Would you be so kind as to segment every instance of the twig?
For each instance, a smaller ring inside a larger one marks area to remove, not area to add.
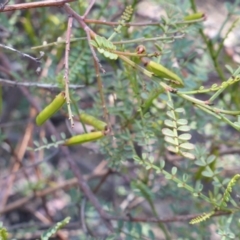
[[[74,178],[70,179],[53,187],[50,187],[40,191],[37,191],[33,194],[27,197],[22,198],[6,205],[4,209],[0,210],[0,214],[3,214],[16,209],[28,203],[33,199],[37,197],[41,197],[46,196],[55,192],[62,189],[67,189],[71,187],[76,186],[78,185],[78,181],[77,178]],[[98,172],[96,173],[94,172],[88,175],[83,175],[84,181],[88,181],[92,179],[104,176],[107,172],[108,170],[106,169],[104,170],[101,171],[103,172]]]
[[[95,32],[90,29],[84,21],[83,17],[81,16],[70,7],[69,4],[64,4],[64,8],[67,13],[71,16],[73,16],[84,30],[87,29],[92,39],[93,38],[94,38],[96,34]]]
[[[53,46],[57,46],[59,44],[65,44],[66,41],[65,40],[61,40],[60,36],[57,40],[57,41],[49,43],[44,42],[43,45],[35,46],[36,47],[31,47],[32,50],[36,50],[39,49]],[[81,37],[79,38],[71,38],[70,42],[73,43],[71,42],[75,42],[81,40],[86,40],[86,37]]]
[[[34,87],[46,89],[60,89],[61,87],[56,84],[41,83],[31,82],[17,82],[13,80],[9,80],[0,78],[0,84],[3,85],[13,87],[19,86],[30,87]],[[68,87],[75,90],[80,89],[84,87],[84,85],[79,85],[69,84]]]
[[[160,223],[175,222],[179,222],[188,221],[201,215],[203,214],[190,214],[188,215],[182,215],[165,218],[155,218],[137,217],[123,217],[119,216],[109,217],[110,220],[122,221],[135,222],[142,222],[153,223],[157,223],[162,222]],[[231,211],[227,212],[223,211],[217,211],[211,216],[219,216],[232,214],[232,212]]]
[[[138,38],[131,40],[123,40],[114,42],[112,43],[116,45],[127,44],[136,43],[140,42],[138,43],[148,42],[152,42],[164,40],[169,40],[174,41],[176,39],[180,39],[184,37],[185,35],[183,32],[182,34],[169,36],[162,37],[162,36],[148,38],[142,37],[143,38]]]
[[[19,170],[11,173],[12,175],[16,175],[20,173],[21,173],[26,170],[37,166],[43,163],[45,163],[51,160],[55,155],[59,153],[59,149],[56,150],[48,156],[41,160],[39,160],[31,164],[25,165],[22,163],[22,168]],[[8,173],[7,175],[1,177],[0,180],[0,181],[10,177]]]
[[[77,166],[75,161],[71,158],[70,154],[67,148],[63,147],[61,147],[64,155],[70,166],[70,167],[78,181],[79,186],[89,200],[93,205],[101,217],[104,223],[108,229],[112,232],[114,231],[114,230],[108,217],[110,217],[108,215],[103,209],[101,205],[98,200],[89,187],[83,177]]]
[[[86,28],[84,29],[87,35],[88,43],[93,57],[95,70],[96,71],[96,75],[98,87],[99,92],[101,101],[104,114],[105,121],[108,123],[110,130],[111,128],[108,113],[106,106],[105,97],[104,99],[103,87],[100,74],[100,67],[105,73],[105,71],[101,66],[94,50],[93,47],[90,42],[91,39],[89,29],[88,27],[84,27]]]
[[[104,115],[106,122],[109,123],[108,113],[106,107],[104,96],[102,90],[101,92],[102,87],[102,83],[100,77],[100,73],[99,68],[101,68],[102,72],[104,72],[106,71],[102,68],[100,63],[97,57],[92,45],[90,43],[91,38],[94,38],[96,34],[88,27],[84,21],[83,17],[70,8],[68,4],[65,4],[64,7],[65,11],[76,19],[80,25],[86,33],[89,45],[94,61],[95,68],[96,70],[96,75],[98,84],[99,92],[100,90],[100,95],[103,107]]]
[[[163,40],[168,40],[173,41],[176,39],[180,39],[184,37],[186,35],[182,33],[183,34],[169,36],[161,37],[163,36],[148,38],[143,37],[130,40],[113,41],[112,43],[115,45],[129,44],[140,43],[149,42],[153,42]],[[33,47],[30,48],[33,50],[40,49],[49,47],[53,46],[57,46],[58,44],[62,44],[66,42],[62,40],[57,40],[57,41],[41,45]],[[74,42],[88,39],[86,37],[82,37],[80,38],[71,38],[71,40],[69,41]]]
[[[95,62],[98,64],[103,73],[105,73],[105,71],[102,67],[99,60],[93,47],[91,43],[90,44],[91,38],[90,31],[91,31],[87,25],[84,29],[84,30],[86,33],[89,46],[93,57]],[[99,73],[100,75],[100,72]]]
[[[215,69],[222,81],[225,81],[226,79],[223,72],[222,68],[219,63],[216,54],[217,50],[215,50],[215,45],[214,45],[212,40],[208,38],[202,29],[199,29],[199,32],[203,40],[206,45],[212,60]],[[195,0],[190,0],[191,7],[194,12],[197,12],[197,8],[196,5]]]
[[[126,56],[139,57],[139,58],[142,57],[157,57],[161,55],[161,53],[160,52],[148,53],[150,54],[146,53],[139,54],[136,52],[124,52],[116,50],[112,50],[112,49],[108,51],[114,53],[116,53],[114,54]]]
[[[68,111],[69,118],[71,125],[72,129],[74,127],[74,123],[73,116],[71,109],[70,101],[69,88],[69,63],[68,65],[69,60],[70,44],[71,29],[72,27],[73,18],[70,16],[68,19],[68,24],[66,38],[65,58],[65,72],[64,76],[65,84],[65,95]]]
[[[219,55],[221,50],[224,46],[224,42],[228,37],[229,35],[238,24],[239,22],[239,18],[237,18],[232,24],[228,30],[224,35],[224,37],[221,41],[216,52],[215,53],[216,59]],[[221,32],[218,33],[221,34]]]
[[[2,9],[0,9],[0,12],[5,12],[10,11],[21,10],[34,8],[47,7],[55,7],[53,6],[59,7],[64,6],[65,3],[72,2],[76,0],[50,0],[48,1],[42,1],[26,3],[17,4],[9,5],[6,6]]]
[[[161,223],[179,222],[188,221],[202,215],[203,214],[189,214],[187,215],[181,215],[163,218],[157,219],[158,218],[138,217],[134,217],[130,216],[122,217],[120,216],[112,217],[111,220],[121,221],[128,222],[133,222],[152,223],[156,223],[163,222]],[[21,229],[26,228],[37,226],[33,223],[22,223],[11,226],[7,228],[12,231],[21,228]],[[63,229],[79,229],[79,225],[82,223],[78,222],[72,222],[66,225]],[[222,216],[232,214],[229,212],[218,211],[213,214],[213,217]],[[39,223],[40,227],[45,229],[46,228],[52,227],[52,225]],[[86,218],[91,218],[87,216],[86,216]]]
[[[159,22],[155,22],[149,21],[151,22],[140,22],[136,23],[132,22],[124,23],[124,26],[128,27],[133,26],[141,27],[154,26],[162,26],[163,24]],[[119,25],[119,22],[111,22],[103,20],[89,19],[84,19],[84,22],[91,24],[98,24],[110,26],[114,27]],[[174,23],[177,24],[185,24],[201,22],[205,19],[203,18],[201,19],[194,20],[188,21],[181,21]]]
[[[10,2],[10,0],[6,0],[6,2],[0,4],[0,10],[4,9],[6,5]]]
[[[17,171],[20,168],[23,157],[26,151],[27,146],[30,139],[32,135],[33,131],[33,123],[31,122],[29,122],[26,128],[24,136],[22,139],[22,141],[18,143],[18,145],[16,148],[16,153],[15,157],[17,160],[14,164],[12,170],[13,173]],[[8,199],[10,192],[12,188],[12,185],[15,179],[15,174],[10,174],[10,178],[7,181],[7,183],[4,188],[5,192],[3,193],[4,197],[1,202],[1,209],[4,209]],[[33,112],[29,114],[35,115],[35,111],[33,114]]]
[[[113,173],[114,171],[113,172],[110,168],[109,170],[101,179],[97,185],[93,190],[94,193],[98,193],[97,192],[100,188],[103,183],[105,182],[109,175]]]
[[[203,214],[190,214],[188,215],[182,215],[163,218],[160,220],[155,218],[141,217],[118,217],[119,219],[125,222],[130,222],[134,221],[135,222],[152,223],[156,223],[161,222],[165,223],[170,222],[179,222],[188,221],[201,215]],[[9,230],[12,231],[19,229],[24,229],[24,228],[28,229],[32,227],[36,227],[36,224],[31,222],[29,223],[22,223],[14,225],[8,227]],[[65,226],[64,227],[63,229],[71,229],[69,230],[75,229],[79,229],[79,225],[82,224],[78,221],[74,221],[76,222],[71,222]],[[42,229],[47,229],[53,226],[51,225],[53,224],[48,224],[38,223],[38,227]],[[222,212],[217,212],[212,216],[218,216],[227,215],[230,213]],[[91,217],[86,217],[89,218]]]
[[[95,3],[95,0],[92,0],[84,14],[83,16],[84,20],[89,13]]]
[[[9,46],[8,46],[1,44],[0,43],[0,47],[10,50],[14,52],[16,52],[23,56],[24,57],[28,58],[38,63],[40,63],[41,58],[45,55],[44,54],[43,52],[40,52],[40,57],[36,58],[35,58],[32,56],[28,54],[22,52]]]
[[[85,211],[86,203],[86,199],[84,196],[81,201],[80,213],[81,225],[84,233],[87,234],[88,231],[87,230],[86,222]]]
[[[96,71],[96,75],[98,84],[98,88],[100,92],[100,96],[104,113],[104,116],[107,123],[109,124],[108,112],[107,111],[104,96],[102,89],[102,83],[100,78],[100,74],[99,67],[104,72],[106,71],[102,68],[98,59],[92,45],[90,43],[91,38],[94,38],[96,34],[85,24],[83,17],[82,17],[70,8],[68,4],[65,4],[64,7],[65,11],[76,19],[80,25],[84,30],[86,33],[88,41],[89,46],[94,60],[94,63]]]

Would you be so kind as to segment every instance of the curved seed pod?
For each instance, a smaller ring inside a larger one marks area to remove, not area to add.
[[[184,17],[184,21],[189,21],[201,19],[203,18],[205,21],[205,14],[201,12],[196,12],[198,13],[195,13],[188,15]]]
[[[92,132],[84,134],[74,136],[66,140],[63,144],[63,145],[68,146],[80,144],[88,142],[97,140],[103,137],[104,136],[104,132],[100,131],[96,131],[98,132]]]
[[[86,124],[94,127],[95,129],[100,130],[106,130],[107,128],[107,124],[104,122],[98,119],[93,116],[89,115],[85,113],[81,113],[80,116],[79,115],[81,121]]]
[[[65,102],[66,101],[65,96],[65,92],[60,92],[62,93],[59,93],[49,105],[48,105],[37,115],[36,119],[36,123],[39,127],[40,126],[47,120],[55,113],[60,109]]]
[[[178,85],[178,87],[183,87],[184,85],[184,84],[181,78],[174,73],[172,72],[168,69],[160,64],[153,61],[146,61],[144,64],[147,69],[152,72],[155,76],[169,79],[170,80],[174,80],[174,83]]]

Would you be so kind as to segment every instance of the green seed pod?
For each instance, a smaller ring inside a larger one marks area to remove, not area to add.
[[[48,105],[37,115],[36,119],[36,123],[39,127],[40,126],[47,120],[55,113],[60,109],[65,102],[66,101],[65,96],[65,92],[60,92],[62,93],[59,93],[49,105]]]
[[[184,84],[181,78],[171,71],[160,64],[153,61],[146,61],[144,62],[147,69],[148,70],[154,74],[155,76],[169,79],[170,80],[174,80],[174,83],[179,87],[183,87],[184,85]]]
[[[98,119],[93,116],[89,115],[85,113],[81,113],[80,116],[79,115],[81,121],[86,124],[94,127],[95,129],[100,130],[106,130],[107,128],[107,124],[104,122]]]
[[[104,136],[104,132],[100,131],[96,131],[98,132],[92,132],[84,134],[74,136],[66,140],[63,145],[68,146],[80,144],[93,141],[97,140],[103,137]]]
[[[196,12],[198,13],[195,13],[188,15],[184,17],[184,21],[189,21],[203,19],[201,18],[205,19],[205,14],[201,12]]]

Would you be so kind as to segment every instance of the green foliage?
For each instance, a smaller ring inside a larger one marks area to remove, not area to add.
[[[56,137],[53,135],[49,138],[51,138],[51,142],[49,143],[48,139],[46,138],[45,137],[41,139],[41,142],[44,144],[38,143],[40,142],[36,140],[33,142],[36,148],[32,149],[34,148],[29,148],[29,150],[39,151],[44,149],[48,149],[54,147],[56,148],[63,144],[66,137],[64,133],[62,133],[61,136],[63,140],[57,141]]]
[[[57,233],[57,231],[61,229],[66,225],[69,223],[71,218],[69,217],[66,218],[60,222],[59,222],[53,227],[48,230],[44,233],[42,234],[41,239],[42,240],[47,240],[52,236]]]
[[[118,57],[118,55],[114,53],[111,52],[111,50],[116,50],[116,46],[110,41],[115,35],[116,34],[120,33],[121,28],[126,25],[124,24],[129,21],[131,18],[133,11],[131,4],[130,6],[127,6],[121,17],[120,23],[118,27],[116,28],[114,28],[115,33],[110,36],[108,41],[106,38],[96,35],[94,38],[94,40],[91,40],[91,44],[102,54],[107,58],[111,59],[112,60],[116,60]]]
[[[219,230],[218,228],[217,234],[221,236],[221,239],[225,240],[230,239],[236,239],[237,237],[237,235],[232,231],[231,226],[234,223],[233,218],[234,220],[233,216],[235,215],[231,215],[228,217],[222,218],[218,223]],[[238,222],[237,224],[239,224]]]
[[[194,224],[201,223],[199,222],[205,221],[209,218],[215,213],[213,212],[209,212],[211,213],[205,213],[195,218],[190,221],[190,224]]]
[[[3,227],[2,222],[0,222],[0,240],[7,240],[8,238],[8,233],[7,229]]]
[[[188,122],[186,119],[177,117],[181,114],[184,113],[184,109],[180,108],[174,109],[174,107],[171,96],[172,95],[168,94],[169,101],[167,103],[168,106],[170,111],[166,113],[169,118],[164,121],[164,123],[167,127],[168,128],[163,128],[162,131],[163,135],[165,136],[164,139],[167,143],[172,145],[167,147],[168,150],[175,153],[179,154],[185,157],[190,159],[194,159],[196,157],[195,156],[187,151],[194,149],[194,145],[189,142],[191,138],[191,134],[185,133],[190,131],[190,127],[188,126]],[[181,132],[185,132],[181,134],[178,133]]]
[[[227,202],[231,201],[230,200],[230,195],[232,191],[233,186],[235,185],[237,181],[240,177],[239,173],[238,175],[237,173],[230,181],[228,184],[226,189],[224,193],[222,198],[221,203],[220,205],[223,206],[225,206]]]
[[[118,55],[110,52],[112,51],[110,50],[116,50],[116,46],[111,42],[106,39],[106,38],[96,35],[94,40],[91,40],[91,44],[95,47],[97,48],[97,50],[107,58],[114,60],[116,60],[118,57]]]

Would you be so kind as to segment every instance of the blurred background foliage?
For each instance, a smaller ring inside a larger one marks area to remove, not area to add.
[[[42,145],[52,142],[51,135],[45,127],[36,127],[33,123],[36,114],[32,102],[36,101],[42,109],[61,91],[51,87],[55,83],[63,90],[65,41],[67,25],[67,15],[62,8],[52,7],[0,13],[0,44],[13,47],[18,50],[36,57],[40,57],[40,51],[45,52],[40,64],[22,56],[15,52],[0,47],[0,79],[9,79],[13,81],[49,84],[49,88],[6,86],[1,81],[0,150],[0,182],[2,190],[0,194],[0,208],[1,220],[11,239],[39,239],[42,233],[70,215],[70,223],[61,225],[62,229],[52,239],[185,239],[240,239],[239,223],[239,183],[235,184],[231,194],[231,203],[225,207],[230,209],[233,203],[235,214],[214,217],[195,225],[189,224],[192,215],[211,212],[222,199],[222,195],[228,183],[239,171],[239,132],[223,121],[194,107],[193,104],[175,95],[171,97],[173,108],[169,107],[169,98],[159,85],[159,79],[149,79],[119,59],[113,61],[98,54],[101,65],[106,72],[101,74],[104,94],[115,140],[111,136],[107,136],[100,141],[70,148],[70,153],[104,210],[115,216],[129,217],[128,221],[124,220],[113,220],[114,233],[109,234],[96,210],[80,190],[72,172],[58,147],[32,152],[27,147],[35,148],[34,141]],[[112,41],[132,40],[142,38],[162,37],[162,39],[147,41],[143,43],[149,53],[161,50],[161,56],[155,59],[179,75],[184,80],[185,86],[181,91],[189,91],[198,89],[202,86],[209,87],[227,80],[239,65],[239,25],[236,21],[239,17],[240,1],[196,1],[192,0],[150,1],[136,1],[132,0],[116,1],[97,1],[86,19],[104,20],[114,22],[118,21],[127,5],[132,5],[134,11],[130,22],[159,22],[160,25],[131,26],[123,28]],[[103,120],[104,115],[91,53],[84,31],[74,21],[69,59],[70,84],[85,86],[79,89],[71,89],[72,106],[74,117],[83,111]],[[195,147],[193,154],[195,159],[191,160],[168,151],[162,130],[169,118],[168,111],[174,110],[184,108],[176,114],[176,119],[185,119],[191,130],[191,142]],[[240,111],[239,83],[235,83],[227,88],[213,103],[221,109]],[[50,120],[59,133],[64,133],[67,137],[85,132],[83,126],[75,120],[75,128],[70,128],[66,106],[61,111],[54,115]],[[180,23],[186,15],[193,13],[195,6],[206,15],[206,21],[188,24]],[[114,32],[113,27],[100,24],[87,23],[96,33],[107,38]],[[83,15],[90,1],[75,1],[71,6],[78,14]],[[132,43],[117,45],[119,50],[133,52],[142,41],[136,41]],[[194,97],[207,101],[213,93],[195,94]],[[38,191],[42,193],[49,189],[49,193],[33,197]],[[146,220],[135,222],[130,220],[141,218]],[[200,193],[206,196],[205,200],[195,193]],[[152,218],[164,221],[151,222]],[[56,186],[60,186],[57,190],[50,192]],[[22,200],[26,200],[25,204],[18,204]],[[192,187],[186,189],[184,184]],[[220,45],[220,53],[216,53]],[[39,74],[35,72],[40,67]]]

